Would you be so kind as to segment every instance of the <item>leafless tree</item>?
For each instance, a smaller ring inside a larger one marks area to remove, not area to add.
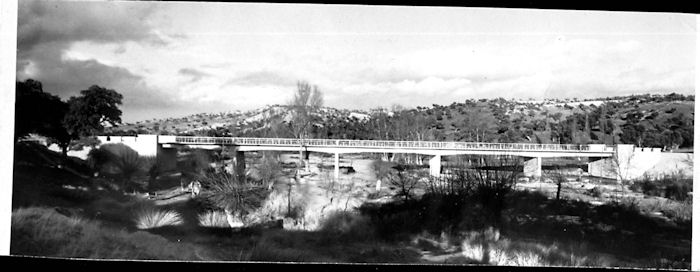
[[[294,136],[301,140],[302,143],[299,154],[300,168],[303,164],[303,140],[309,138],[311,129],[314,119],[312,113],[323,107],[323,95],[316,85],[312,86],[307,82],[303,81],[297,82],[297,89],[291,101],[289,101],[289,106],[291,107],[293,115],[291,124],[291,128]]]

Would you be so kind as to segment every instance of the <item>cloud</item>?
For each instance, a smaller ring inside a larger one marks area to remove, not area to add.
[[[328,106],[347,108],[363,108],[401,104],[411,107],[418,105],[445,104],[472,98],[516,98],[571,97],[588,98],[637,92],[664,90],[691,93],[694,89],[695,36],[681,34],[607,34],[530,33],[525,31],[510,31],[458,32],[453,35],[422,33],[412,29],[401,30],[398,34],[377,35],[360,32],[344,35],[342,21],[327,35],[302,28],[286,33],[268,34],[265,26],[230,15],[242,12],[240,7],[232,5],[167,4],[138,2],[69,2],[21,1],[19,11],[17,72],[19,79],[33,78],[43,82],[46,89],[66,99],[93,84],[114,89],[125,95],[124,108],[125,115],[149,118],[166,114],[181,115],[187,112],[204,112],[233,109],[252,109],[266,104],[285,103],[295,90],[297,81],[304,80],[319,87],[324,94]],[[293,25],[295,20],[275,21],[272,16],[266,26]],[[376,18],[367,17],[367,26],[376,25]],[[571,29],[570,24],[561,24],[562,30]],[[343,16],[343,9],[330,15]],[[504,30],[518,29],[506,24]],[[437,24],[436,29],[449,26]]]
[[[193,83],[201,80],[202,78],[211,76],[210,74],[193,68],[183,68],[179,70],[178,69],[178,74],[181,75],[185,76],[190,78],[190,83]]]
[[[104,2],[57,2],[35,1],[21,1],[18,7],[18,26],[17,43],[19,52],[31,51],[37,45],[51,43],[64,46],[76,41],[93,41],[103,43],[107,43],[131,41],[145,41],[156,44],[163,44],[164,42],[148,25],[148,16],[154,11],[153,6],[142,3],[136,5],[128,3]]]
[[[293,77],[282,73],[269,71],[258,71],[254,72],[246,73],[236,77],[228,79],[221,87],[234,86],[259,86],[264,85],[285,86],[294,86],[298,80]]]
[[[46,91],[55,94],[64,99],[79,95],[80,91],[96,85],[115,90],[124,95],[122,109],[124,113],[123,120],[134,118],[132,110],[140,108],[159,108],[182,104],[163,93],[147,85],[143,77],[135,74],[124,68],[103,63],[95,59],[80,59],[72,58],[65,53],[75,42],[88,41],[100,44],[117,44],[116,53],[125,53],[125,42],[138,42],[156,46],[165,44],[164,40],[152,30],[147,21],[147,17],[154,11],[151,5],[141,3],[134,5],[127,3],[120,3],[21,1],[18,7],[17,62],[17,80],[23,80],[31,78],[42,82]]]

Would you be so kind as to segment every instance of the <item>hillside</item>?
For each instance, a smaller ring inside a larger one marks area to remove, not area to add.
[[[312,134],[318,138],[410,140],[468,141],[579,144],[594,143],[604,143],[608,144],[623,143],[647,147],[659,147],[667,149],[692,148],[693,142],[694,97],[675,94],[662,95],[638,95],[581,101],[571,100],[520,101],[501,99],[471,99],[446,105],[437,105],[407,109],[396,107],[392,109],[348,110],[324,107],[313,114],[315,119]],[[180,118],[156,119],[124,124],[107,132],[114,135],[135,134],[164,134],[220,136],[279,137],[293,137],[289,128],[292,112],[286,105],[273,105],[247,112],[236,111],[217,113],[203,113]]]

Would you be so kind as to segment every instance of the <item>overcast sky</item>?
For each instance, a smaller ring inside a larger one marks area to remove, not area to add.
[[[108,2],[65,2],[19,1],[17,79],[33,78],[42,82],[45,90],[66,99],[95,84],[115,90],[124,95],[123,121],[182,116],[190,113],[253,109],[269,104],[284,104],[292,97],[297,81],[304,80],[317,85],[325,95],[326,106],[354,109],[362,109],[399,104],[409,107],[457,102],[472,98],[589,98],[642,93],[694,93],[695,72],[696,24],[695,15],[659,13],[427,7],[208,3]]]

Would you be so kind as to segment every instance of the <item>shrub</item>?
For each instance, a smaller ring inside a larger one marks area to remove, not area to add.
[[[417,187],[418,183],[418,179],[400,171],[396,171],[393,175],[389,176],[390,180],[389,184],[394,186],[398,188],[396,195],[396,197],[402,198],[406,200],[413,198],[413,190]]]
[[[662,189],[660,185],[656,182],[652,180],[644,180],[639,183],[639,185],[641,190],[644,194],[652,196],[662,196]]]
[[[135,222],[138,229],[149,229],[162,227],[167,226],[180,225],[184,222],[181,216],[178,212],[170,210],[163,210],[155,208],[149,207],[142,207],[137,211],[136,216]]]
[[[93,168],[101,173],[118,174],[122,181],[122,186],[124,190],[135,189],[136,184],[135,184],[133,179],[138,175],[143,174],[150,166],[147,159],[141,156],[135,151],[129,147],[123,144],[105,144],[96,149],[91,150],[88,155],[88,159]]]
[[[665,197],[674,200],[683,201],[689,198],[689,192],[692,192],[692,179],[679,179],[677,180],[673,180],[669,182],[664,189]]]
[[[261,163],[256,166],[257,171],[261,180],[263,184],[267,186],[268,190],[272,188],[272,186],[277,179],[283,176],[282,167],[277,159],[276,160],[272,154],[266,154],[266,156],[262,159]]]
[[[678,223],[684,224],[686,223],[690,223],[692,219],[692,213],[693,205],[691,201],[687,200],[682,202],[668,205],[664,205],[661,209],[664,215]]]
[[[598,186],[595,186],[587,191],[588,194],[594,197],[601,197],[603,192],[602,191]]]
[[[679,175],[671,174],[673,175],[665,175],[655,179],[648,176],[647,175],[630,186],[631,190],[644,193],[646,195],[664,197],[680,201],[686,200],[689,196],[689,192],[692,192],[692,179]]]
[[[202,190],[198,197],[199,200],[211,206],[224,210],[229,215],[237,214],[241,216],[252,212],[261,206],[270,193],[264,185],[246,178],[240,179],[238,175],[223,172],[217,173],[213,172],[209,172],[199,177],[202,186]]]

